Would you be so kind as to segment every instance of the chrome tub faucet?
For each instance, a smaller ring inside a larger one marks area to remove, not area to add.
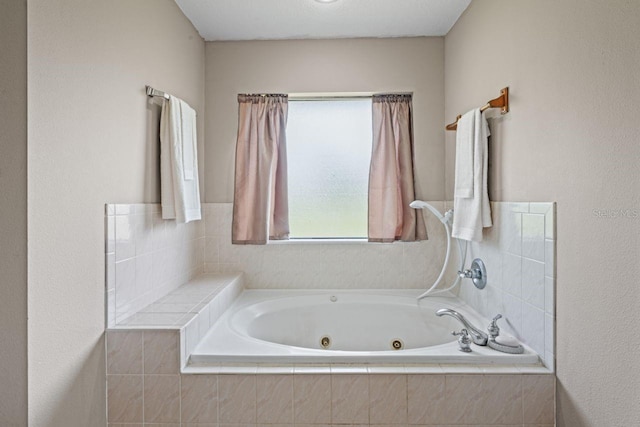
[[[439,316],[447,315],[453,317],[462,323],[467,330],[473,342],[477,345],[482,346],[486,346],[488,341],[488,335],[474,326],[461,314],[453,309],[446,309],[441,309],[436,312],[436,315]]]

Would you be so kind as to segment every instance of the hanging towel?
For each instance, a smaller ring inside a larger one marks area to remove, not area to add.
[[[473,192],[474,174],[469,172],[473,170],[474,166],[475,116],[475,110],[471,110],[462,116],[458,121],[457,126],[456,138],[455,177],[455,189],[454,193],[455,197],[465,198],[469,198],[473,197]]]
[[[163,104],[160,127],[161,153],[161,193],[162,215],[163,219],[175,219],[179,222],[184,223],[201,219],[201,214],[198,175],[196,117],[196,113],[187,103],[176,97],[171,96]]]
[[[458,131],[456,135],[456,146],[454,208],[454,216],[452,230],[452,237],[470,241],[482,241],[482,228],[492,227],[491,212],[487,184],[488,162],[488,139],[490,133],[485,114],[479,108],[466,113],[458,123]],[[457,152],[460,146],[461,151]]]

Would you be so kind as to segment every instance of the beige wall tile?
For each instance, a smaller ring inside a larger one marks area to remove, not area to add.
[[[407,424],[407,375],[369,375],[369,418],[371,424],[391,424],[398,425]]]
[[[257,423],[274,424],[278,423],[287,424],[293,424],[293,375],[256,375],[257,401]]]
[[[182,422],[181,427],[218,427],[220,426],[216,423],[183,423]]]
[[[107,397],[108,401],[107,414],[107,418],[109,422],[127,422],[134,423],[143,421],[143,380],[142,375],[107,375]]]
[[[143,374],[142,361],[143,350],[142,343],[142,332],[138,331],[109,331],[107,334],[107,374]]]
[[[555,421],[555,375],[522,375],[523,393],[523,415],[525,424],[553,424]]]
[[[408,399],[408,424],[425,424],[430,423],[445,422],[444,402],[445,398],[445,375],[408,375],[407,379]]]
[[[219,402],[219,422],[224,423],[256,423],[256,375],[220,375],[218,378]]]
[[[177,331],[144,331],[144,374],[179,374],[180,366],[179,334]]]
[[[180,375],[144,375],[144,422],[161,423],[180,422]]]
[[[216,375],[181,375],[181,419],[183,423],[216,423],[218,420],[218,387]]]
[[[445,400],[444,404],[446,421],[450,423],[457,423],[464,424],[475,423],[484,418],[483,375],[445,375]]]
[[[490,424],[520,424],[523,422],[522,409],[522,375],[486,375],[483,379],[485,406],[483,422]]]
[[[344,375],[331,375],[332,387],[332,424],[367,424],[369,420],[369,375]]]
[[[331,421],[331,376],[327,375],[294,375],[294,421],[296,425],[301,424],[329,424]]]

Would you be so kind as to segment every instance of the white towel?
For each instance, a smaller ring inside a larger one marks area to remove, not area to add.
[[[455,188],[454,197],[468,198],[473,197],[473,189],[474,177],[472,172],[474,165],[475,118],[475,114],[476,110],[471,110],[462,116],[457,123],[456,138],[455,177]]]
[[[490,202],[488,196],[487,180],[488,166],[488,139],[490,133],[485,115],[478,108],[465,114],[458,123],[458,133],[461,129],[461,122],[466,116],[467,120],[463,127],[463,133],[457,134],[456,150],[460,144],[463,148],[459,159],[456,151],[455,173],[456,180],[454,198],[454,216],[452,230],[452,237],[470,241],[482,242],[482,229],[492,226]],[[472,150],[470,163],[469,154],[464,141],[458,144],[458,138],[465,139],[472,135],[471,142]],[[459,175],[462,179],[459,187],[458,182]],[[457,192],[460,186],[461,191]]]
[[[187,103],[171,95],[170,99],[163,102],[160,127],[161,153],[161,193],[162,215],[164,219],[175,219],[179,222],[184,223],[201,219],[201,214],[197,162],[197,146],[196,113]]]

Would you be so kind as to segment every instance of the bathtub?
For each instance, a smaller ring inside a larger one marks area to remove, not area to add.
[[[454,296],[427,298],[417,302],[419,291],[299,290],[245,290],[204,336],[190,355],[189,364],[330,364],[428,364],[432,363],[513,364],[535,364],[539,362],[538,355],[526,345],[524,354],[516,355],[501,353],[490,348],[473,345],[471,354],[459,351],[456,339],[450,333],[463,327],[450,316],[436,317],[435,310],[442,308],[452,308],[460,312],[478,327],[484,329],[490,322]]]

